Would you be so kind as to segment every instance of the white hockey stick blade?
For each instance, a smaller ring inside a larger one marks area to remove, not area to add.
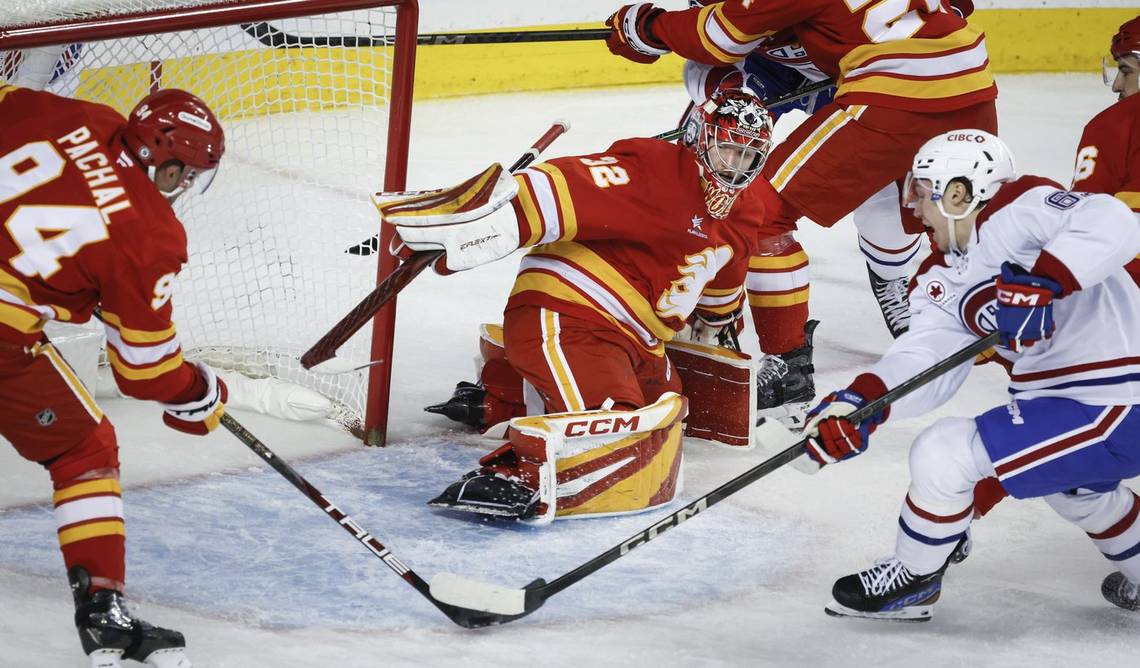
[[[445,603],[469,609],[503,615],[522,615],[525,611],[525,590],[502,587],[470,579],[451,573],[439,573],[432,578],[430,585],[430,592],[433,597]]]
[[[791,430],[777,419],[765,418],[760,424],[755,427],[753,432],[755,440],[758,444],[758,450],[768,458],[788,448],[803,439],[804,435],[800,432]],[[818,472],[821,467],[811,457],[802,455],[791,461],[792,468],[809,475]]]

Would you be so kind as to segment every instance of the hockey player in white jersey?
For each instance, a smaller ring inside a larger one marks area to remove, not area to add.
[[[931,138],[915,156],[906,195],[938,246],[917,274],[911,297],[911,327],[878,361],[843,389],[829,395],[809,413],[807,463],[819,468],[863,453],[871,433],[884,419],[924,415],[953,397],[973,366],[965,363],[871,418],[855,425],[843,417],[941,359],[996,330],[1002,342],[997,350],[1010,372],[1010,402],[972,418],[942,418],[917,436],[910,453],[911,484],[901,509],[894,555],[835,582],[829,615],[927,621],[941,590],[942,574],[973,519],[973,491],[976,481],[994,475],[1014,499],[1042,497],[1058,514],[1083,529],[1116,570],[1102,582],[1103,597],[1121,608],[1140,610],[1140,499],[1120,481],[1140,474],[1140,350],[1140,290],[1122,267],[1140,251],[1140,229],[1128,207],[1112,196],[1070,192],[1043,177],[1015,176],[1012,155],[999,138],[978,130],[961,130]]]

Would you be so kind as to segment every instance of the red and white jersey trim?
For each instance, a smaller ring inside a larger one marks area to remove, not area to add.
[[[1130,412],[1131,406],[1111,406],[1105,408],[1092,425],[1084,425],[1044,441],[994,462],[994,466],[999,480],[1004,480],[1046,463],[1107,439]]]

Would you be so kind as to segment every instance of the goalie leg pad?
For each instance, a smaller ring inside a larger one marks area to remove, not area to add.
[[[755,368],[750,357],[746,354],[718,346],[689,342],[674,341],[666,345],[667,354],[678,374],[685,394],[689,401],[689,412],[683,436],[710,443],[744,449],[753,448],[752,427],[756,420]]]
[[[671,502],[682,488],[681,422],[687,411],[687,400],[674,393],[667,393],[652,405],[633,411],[601,410],[536,416],[511,420],[510,441],[479,460],[482,467],[459,480],[428,505],[523,520],[542,525],[559,518],[603,516],[640,512]]]

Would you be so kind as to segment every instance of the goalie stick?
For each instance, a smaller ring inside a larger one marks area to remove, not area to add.
[[[444,255],[442,250],[415,252],[398,266],[357,305],[301,356],[300,361],[305,370],[334,358],[337,350],[361,328],[388,302],[427,267]],[[530,164],[560,136],[569,130],[569,122],[560,119],[554,123],[529,149],[512,164],[509,171],[514,172]]]
[[[805,453],[806,439],[801,439],[768,459],[622,542],[549,583],[540,578],[520,589],[507,589],[449,573],[440,573],[431,580],[430,592],[437,600],[465,608],[501,615],[501,624],[530,614],[542,606],[547,599],[654,539],[669,529],[679,525]],[[905,381],[882,396],[846,417],[854,422],[860,422],[949,371],[971,360],[998,342],[998,333],[994,332],[978,340]],[[781,427],[785,439],[792,433]]]
[[[455,623],[466,628],[476,628],[504,623],[512,620],[511,616],[466,607],[442,601],[433,595],[427,582],[402,562],[370,533],[328,499],[287,463],[279,457],[228,413],[223,413],[220,423],[239,440],[305,495],[332,519]],[[511,591],[486,584],[478,594],[479,600],[494,601],[505,592]],[[476,583],[468,586],[476,588],[480,585]],[[500,603],[494,607],[507,607]]]

